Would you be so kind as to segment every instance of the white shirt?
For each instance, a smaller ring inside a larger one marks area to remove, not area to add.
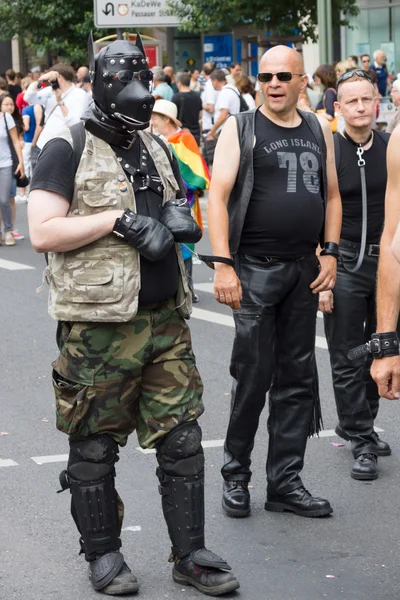
[[[43,88],[37,92],[37,101],[45,107],[45,126],[37,141],[37,145],[41,150],[49,140],[57,136],[60,131],[66,127],[78,123],[87,108],[87,95],[85,91],[72,85],[67,91],[60,96],[68,111],[67,117],[63,117],[62,107],[57,104],[57,100],[55,94],[50,86]]]
[[[219,118],[222,109],[228,110],[229,115],[234,115],[240,113],[240,94],[237,88],[228,84],[226,84],[221,90],[216,102],[215,111],[215,122],[217,122]],[[218,131],[220,131],[222,127],[220,127]]]
[[[246,102],[248,106],[249,110],[256,108],[256,104],[254,99],[249,92],[248,94],[243,94],[243,97]]]
[[[214,88],[210,79],[209,78],[206,82],[204,90],[201,95],[201,99],[203,104],[211,104],[215,106],[217,98],[219,94]],[[202,127],[203,131],[208,131],[212,128],[214,121],[214,113],[212,114],[203,109],[202,114]]]
[[[8,168],[12,166],[12,159],[10,147],[7,133],[5,125],[4,118],[6,118],[8,130],[12,130],[15,126],[15,122],[12,116],[8,113],[3,113],[0,119],[0,168]]]

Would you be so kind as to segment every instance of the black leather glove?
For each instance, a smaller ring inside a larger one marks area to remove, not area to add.
[[[121,217],[116,220],[113,231],[114,234],[123,239],[137,249],[140,254],[150,261],[158,261],[165,257],[175,242],[172,233],[162,223],[151,217],[136,214],[130,209],[126,209]]]
[[[168,201],[163,205],[160,220],[163,225],[168,228],[173,235],[175,241],[182,243],[196,243],[201,239],[202,235],[201,229],[192,216],[190,207],[185,198],[183,199]]]

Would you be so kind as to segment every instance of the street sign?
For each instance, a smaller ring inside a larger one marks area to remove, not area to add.
[[[232,34],[217,34],[213,35],[204,35],[204,62],[215,62],[218,69],[229,67],[233,60],[233,38]]]
[[[157,26],[170,27],[179,25],[179,21],[177,17],[170,15],[168,11],[167,0],[129,0],[125,1],[113,0],[94,0],[94,14],[96,27],[101,28],[123,28],[135,26],[136,27],[153,27]]]

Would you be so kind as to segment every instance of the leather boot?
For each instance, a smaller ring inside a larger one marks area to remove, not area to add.
[[[378,452],[378,456],[390,456],[392,453],[390,445],[386,442],[380,439],[379,435],[374,431],[374,437],[376,440]],[[350,441],[351,439],[349,435],[343,430],[339,424],[335,428],[336,435],[340,437],[346,441]]]
[[[285,494],[279,495],[267,494],[267,500],[265,504],[265,510],[275,512],[280,512],[289,511],[304,517],[321,517],[331,514],[333,510],[328,500],[312,496],[304,487],[300,487]]]
[[[110,560],[115,562],[116,566],[120,561],[114,561],[114,555],[118,559],[122,557],[121,553],[117,552],[100,556],[89,564],[89,577],[94,589],[104,594],[114,596],[121,595],[134,594],[138,592],[139,586],[136,578],[130,570],[126,563],[124,561],[118,572],[118,567],[115,569],[117,573],[109,584],[104,587],[99,587],[99,581],[103,572],[105,572],[109,580],[109,566]]]
[[[351,478],[358,480],[374,480],[378,478],[377,456],[370,453],[366,453],[358,456],[352,468],[351,473]]]
[[[231,569],[228,564],[224,561],[205,548],[192,552],[189,556],[176,560],[172,573],[174,581],[180,584],[189,585],[194,587],[204,594],[212,596],[218,596],[229,593],[239,588],[240,585],[234,574],[227,571]],[[220,569],[210,565],[221,565]]]
[[[248,489],[248,483],[244,481],[224,481],[223,485],[222,508],[229,517],[238,518],[249,516],[251,510],[250,507],[250,495]]]

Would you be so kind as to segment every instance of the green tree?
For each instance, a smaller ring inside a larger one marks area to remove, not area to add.
[[[175,0],[169,0],[168,4],[172,12],[182,19],[181,28],[190,31],[227,31],[239,26],[269,30],[276,35],[290,35],[296,29],[306,40],[317,41],[316,29],[317,25],[317,0]],[[348,17],[357,15],[359,11],[355,0],[332,0],[333,26],[348,25]],[[340,17],[341,10],[344,16],[341,21]]]
[[[87,64],[87,44],[88,34],[90,30],[94,31],[95,40],[116,31],[98,30],[94,29],[93,12],[93,0],[0,0],[0,39],[4,40],[9,39],[17,35],[24,41],[25,46],[29,47],[36,51],[44,51],[54,59],[67,60],[74,64]]]

